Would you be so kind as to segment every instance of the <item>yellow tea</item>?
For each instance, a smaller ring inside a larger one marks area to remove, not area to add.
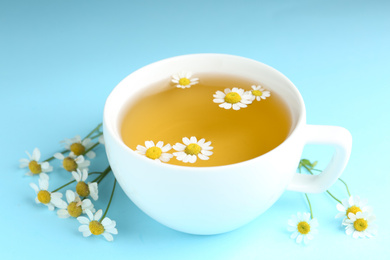
[[[152,86],[142,93],[128,108],[124,115],[121,127],[121,133],[124,143],[130,148],[144,156],[154,159],[160,158],[164,162],[175,165],[199,167],[227,165],[245,161],[259,156],[266,153],[280,145],[288,136],[291,126],[291,116],[287,106],[279,96],[272,91],[272,86],[264,86],[259,82],[254,82],[247,79],[227,75],[203,74],[192,80],[189,76],[175,77],[171,82],[169,79]]]

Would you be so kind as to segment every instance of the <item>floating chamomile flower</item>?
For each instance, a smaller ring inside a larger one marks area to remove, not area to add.
[[[102,216],[102,211],[101,209],[96,212],[94,216],[91,211],[87,209],[86,214],[88,215],[89,219],[85,217],[78,217],[77,220],[82,224],[79,228],[78,230],[83,233],[83,236],[86,237],[90,236],[91,234],[96,235],[103,235],[107,240],[112,242],[113,238],[112,234],[118,234],[118,232],[116,228],[115,229],[116,223],[116,222],[112,220],[107,217],[100,221],[99,220]]]
[[[137,152],[142,155],[144,155],[148,158],[155,160],[164,162],[168,162],[173,156],[172,154],[166,153],[167,152],[172,148],[170,144],[168,144],[164,146],[164,142],[160,141],[155,145],[153,141],[145,141],[145,147],[139,144],[136,148],[136,152]]]
[[[80,170],[87,169],[88,171],[88,166],[90,165],[90,161],[84,159],[83,155],[76,156],[72,155],[73,156],[70,155],[66,157],[61,153],[57,153],[53,156],[57,159],[62,160],[62,165],[64,169],[70,172],[74,171],[78,169]]]
[[[303,213],[298,212],[297,215],[292,215],[292,217],[288,222],[288,231],[293,232],[291,236],[292,239],[296,239],[297,244],[302,242],[302,241],[306,244],[311,240],[313,239],[313,234],[319,233],[317,232],[319,231],[315,228],[318,226],[318,222],[316,218],[310,219],[310,213]]]
[[[252,96],[252,99],[255,100],[260,101],[262,99],[267,99],[265,98],[270,97],[270,91],[265,90],[264,88],[259,85],[259,86],[254,85],[253,84],[252,89],[250,92]]]
[[[59,192],[50,192],[47,190],[49,186],[49,178],[47,174],[43,173],[40,174],[39,183],[39,189],[38,186],[34,183],[30,183],[30,185],[34,190],[38,196],[34,199],[37,204],[41,203],[47,206],[49,210],[54,210],[55,207],[60,208],[66,208],[66,202],[61,199],[63,195]]]
[[[241,108],[245,108],[249,104],[251,104],[253,100],[250,92],[245,92],[245,90],[237,88],[233,88],[231,91],[228,87],[223,91],[225,92],[219,91],[218,91],[212,96],[214,97],[213,102],[216,103],[222,103],[218,106],[225,109],[229,109],[233,108],[234,110],[238,110]]]
[[[85,182],[88,177],[88,171],[84,168],[81,172],[78,168],[76,173],[76,171],[72,171],[72,175],[77,182],[76,187],[76,193],[82,197],[86,197],[90,195],[95,201],[98,199],[98,184],[95,182],[86,184]]]
[[[184,144],[180,143],[176,143],[173,147],[177,152],[173,153],[177,160],[182,161],[185,163],[195,163],[197,159],[197,157],[202,160],[208,160],[211,155],[214,153],[210,151],[214,148],[210,146],[211,142],[212,141],[205,142],[205,139],[203,138],[198,141],[197,142],[197,138],[193,136],[189,139],[190,138],[184,137],[182,140]]]
[[[189,88],[193,85],[197,84],[199,81],[199,79],[197,78],[190,78],[192,77],[192,73],[188,72],[186,73],[181,73],[174,75],[172,75],[172,82],[175,83],[177,88],[183,88],[181,89]]]
[[[342,200],[342,204],[337,204],[336,206],[337,208],[340,212],[335,216],[336,218],[343,217],[349,218],[349,213],[357,214],[357,212],[371,212],[371,207],[367,206],[367,199],[362,199],[361,200],[359,196],[351,196],[347,199]]]
[[[93,213],[95,212],[94,206],[90,200],[89,199],[85,199],[81,201],[80,197],[74,192],[71,190],[67,190],[66,193],[66,197],[68,204],[66,208],[67,209],[61,209],[57,211],[57,215],[61,218],[75,217],[76,218],[78,217],[88,209],[89,210]]]
[[[375,219],[374,215],[368,212],[357,212],[356,214],[352,213],[348,213],[348,218],[342,223],[347,226],[346,227],[346,234],[349,235],[353,234],[352,235],[355,239],[360,237],[364,238],[365,237],[371,237],[377,233],[377,229],[376,225],[372,223]]]
[[[77,135],[73,138],[67,139],[61,141],[66,144],[64,145],[66,149],[71,151],[69,155],[71,157],[82,155],[93,146],[94,146],[94,144],[90,138],[85,138],[83,141],[79,135]],[[96,155],[94,151],[89,151],[84,155],[86,156],[90,159],[94,159]]]
[[[30,171],[26,173],[26,175],[31,176],[42,173],[43,172],[50,172],[54,169],[52,168],[54,167],[50,166],[49,162],[39,162],[41,156],[40,152],[38,148],[35,148],[31,156],[26,150],[26,154],[28,155],[29,159],[25,159],[25,158],[20,159],[20,163],[19,168],[24,168],[28,167]]]

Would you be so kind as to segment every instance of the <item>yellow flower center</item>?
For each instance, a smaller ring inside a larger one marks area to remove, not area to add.
[[[355,206],[352,206],[348,208],[346,212],[346,215],[349,219],[348,214],[351,213],[352,213],[356,215],[357,212],[362,212],[362,211],[359,207]]]
[[[63,161],[63,166],[65,170],[70,171],[68,172],[75,171],[77,168],[77,164],[74,159],[70,158],[71,157],[66,157]]]
[[[355,230],[360,231],[360,232],[365,230],[366,228],[367,230],[368,225],[367,221],[364,219],[358,219],[354,222],[354,226]]]
[[[95,220],[89,223],[89,228],[92,234],[97,235],[99,235],[103,233],[104,232],[104,228],[102,224],[99,222]]]
[[[306,221],[302,221],[298,223],[297,228],[300,233],[306,235],[304,234],[308,234],[310,231],[310,226]]]
[[[42,172],[41,167],[41,166],[37,161],[33,160],[31,161],[30,161],[28,166],[30,171],[34,174],[38,174]]]
[[[81,182],[78,182],[76,186],[76,190],[77,194],[83,197],[85,197],[89,196],[90,192],[88,185],[83,181],[79,181]]]
[[[180,85],[185,86],[189,85],[190,84],[190,80],[189,79],[184,77],[185,78],[180,78],[179,83]]]
[[[157,147],[152,147],[148,148],[145,154],[146,156],[147,157],[151,159],[156,159],[160,157],[162,153],[162,152],[161,148]]]
[[[37,195],[38,200],[42,203],[45,204],[49,203],[51,200],[51,196],[49,192],[45,190],[40,190]]]
[[[193,144],[189,144],[185,149],[185,152],[186,154],[195,155],[199,154],[201,150],[201,148],[198,144],[192,143]]]
[[[229,92],[231,93],[226,94],[225,99],[224,97],[225,102],[233,104],[240,102],[242,98],[241,97],[238,93],[234,92]]]
[[[85,150],[85,147],[80,143],[74,143],[70,146],[70,150],[77,156],[84,154]]]
[[[67,212],[68,210],[69,215],[76,218],[80,216],[82,212],[82,209],[80,205],[79,206],[77,202],[73,202],[69,203],[69,204],[67,208]]]
[[[262,96],[263,93],[259,90],[252,90],[252,94],[255,96]]]

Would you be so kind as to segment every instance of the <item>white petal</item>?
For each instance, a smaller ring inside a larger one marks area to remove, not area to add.
[[[101,224],[104,226],[105,230],[109,224],[110,226],[112,223],[111,219],[110,219],[107,217],[106,217],[102,220]]]
[[[33,188],[36,193],[40,192],[39,191],[39,190],[38,186],[34,183],[30,183],[30,187]]]
[[[90,151],[85,155],[90,159],[92,159],[96,157],[96,153],[94,151]]]
[[[304,235],[298,235],[297,240],[296,238],[296,243],[300,244],[302,242],[303,236]]]
[[[199,152],[198,157],[202,160],[208,160],[209,158],[209,157],[200,153]]]
[[[292,226],[288,226],[287,229],[289,232],[297,231],[295,230],[297,229],[295,225],[294,227]]]
[[[77,164],[80,164],[84,162],[85,160],[84,156],[83,155],[79,155],[78,157],[74,159]]]
[[[47,190],[49,186],[49,183],[47,179],[43,178],[39,178],[38,183],[39,181],[39,186],[41,190]]]
[[[163,152],[159,159],[164,162],[168,162],[173,156],[172,154],[164,153]]]
[[[66,193],[66,198],[69,204],[70,203],[74,201],[76,197],[73,191],[71,190],[67,190]]]
[[[103,212],[100,208],[95,214],[94,216],[94,220],[98,220],[97,221],[102,217]]]
[[[65,156],[63,154],[59,153],[55,153],[54,156],[55,158],[60,160],[64,160]]]
[[[113,228],[106,228],[105,230],[109,233],[114,234],[118,234],[118,230],[116,228],[112,227]]]
[[[147,149],[155,146],[153,141],[145,141],[145,145]]]
[[[337,204],[336,206],[337,210],[342,211],[340,212],[345,212],[346,211],[345,207],[341,204]]]
[[[213,102],[216,103],[222,103],[226,101],[224,99],[220,99],[216,98],[218,99],[213,99]]]
[[[295,232],[291,234],[290,238],[293,239],[294,239],[298,236],[299,232],[297,231],[295,231]]]
[[[88,170],[84,169],[82,171],[82,179],[81,180],[85,182],[88,177]]]
[[[55,209],[54,205],[50,203],[49,203],[47,204],[46,204],[49,210],[52,211]]]
[[[89,236],[92,234],[90,230],[89,231],[89,227],[88,230],[87,230],[83,232],[82,233],[84,237],[88,237]]]
[[[193,143],[197,143],[197,138],[194,136],[193,135],[190,139],[190,142]]]
[[[189,162],[191,163],[195,163],[197,158],[197,156],[195,155],[191,155],[189,158]]]
[[[227,89],[224,89],[224,93],[227,94],[231,92],[232,92],[229,88],[225,88]]]
[[[139,145],[137,145],[136,150],[138,151],[143,153],[141,154],[145,154],[147,150],[147,148],[143,146]]]
[[[89,230],[89,226],[87,225],[82,225],[77,229],[81,232],[85,232]]]
[[[28,167],[28,166],[30,162],[28,159],[23,158],[19,160],[20,163],[19,167],[22,168]]]
[[[190,159],[190,155],[186,155],[183,159],[182,161],[185,163],[188,163]]]
[[[186,147],[186,146],[180,143],[175,143],[177,144],[173,145],[173,149],[177,151],[184,151]]]
[[[105,231],[102,235],[106,238],[107,241],[113,241],[113,237],[110,233],[106,232]]]
[[[32,156],[32,160],[34,160],[38,162],[40,158],[41,154],[38,148],[35,148],[33,151]]]
[[[185,145],[189,145],[190,143],[190,139],[186,137],[182,138],[182,140]]]
[[[167,152],[172,149],[171,145],[169,144],[167,144],[161,148],[162,152],[165,152],[163,153]]]
[[[91,222],[92,221],[94,220],[94,216],[90,210],[86,210],[86,214],[87,214]]]
[[[73,171],[71,173],[74,179],[78,182],[82,181],[81,180],[81,173],[79,173],[80,170],[78,169],[76,170],[79,172]]]
[[[76,219],[82,224],[89,225],[90,220],[88,218],[81,216]]]
[[[308,244],[309,242],[309,240],[306,234],[303,238],[304,244]]]
[[[90,195],[95,201],[98,200],[98,184],[95,182],[91,183],[90,184],[89,182],[88,187],[90,191]]]
[[[156,145],[156,147],[161,148],[162,148],[164,143],[162,141],[158,141]]]
[[[240,110],[240,106],[237,104],[233,104],[233,110]]]
[[[58,217],[61,218],[66,218],[70,217],[70,216],[67,210],[65,209],[59,209],[57,212]]]
[[[201,150],[201,152],[203,155],[210,156],[214,153],[213,152],[206,150]]]

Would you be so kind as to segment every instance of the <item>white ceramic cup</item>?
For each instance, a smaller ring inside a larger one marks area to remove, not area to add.
[[[257,61],[241,57],[222,54],[194,54],[175,57],[156,62],[133,72],[117,85],[107,99],[104,110],[103,128],[108,158],[114,174],[121,187],[130,199],[143,211],[158,222],[178,231],[194,234],[217,234],[233,230],[253,220],[265,211],[280,197],[284,190],[289,190],[310,193],[322,193],[331,186],[341,174],[346,165],[350,155],[352,140],[350,133],[345,128],[333,126],[307,125],[305,107],[300,93],[290,80],[273,68]],[[156,162],[138,154],[123,143],[120,132],[123,115],[126,109],[145,88],[164,79],[169,81],[172,75],[183,71],[190,71],[196,75],[213,72],[219,74],[224,73],[246,78],[255,82],[261,82],[285,101],[291,113],[292,127],[287,139],[277,147],[265,154],[253,159],[230,165],[211,167],[193,167],[179,166]],[[335,150],[332,160],[322,173],[316,176],[295,173],[305,144],[322,144],[334,146]]]

